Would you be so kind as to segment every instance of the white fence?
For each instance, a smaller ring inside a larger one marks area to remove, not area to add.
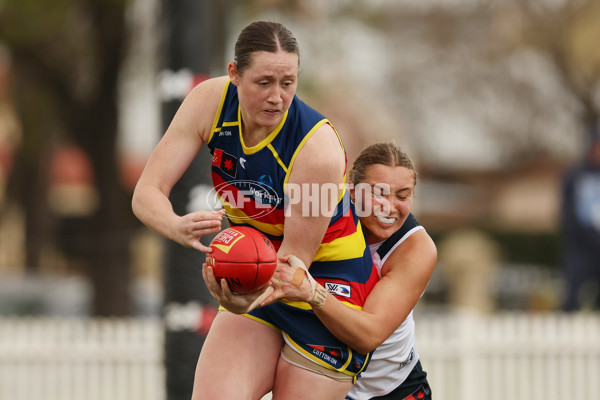
[[[77,319],[0,319],[0,400],[165,400],[162,342],[163,333],[160,321],[139,319],[118,320],[106,319],[101,320]]]
[[[567,315],[559,314],[500,314],[488,316],[423,314],[416,316],[419,349],[424,367],[428,372],[435,400],[461,400],[466,398],[481,400],[519,399],[550,400],[567,398],[593,400],[600,399],[600,314]],[[165,391],[162,353],[163,328],[160,320],[123,319],[119,320],[0,319],[0,400],[165,400]]]
[[[600,400],[600,314],[567,315],[563,314],[524,314],[514,313],[487,316],[464,315],[417,317],[417,339],[423,365],[427,371],[435,400],[455,400],[466,399],[491,400],[520,399],[537,400],[579,399]]]

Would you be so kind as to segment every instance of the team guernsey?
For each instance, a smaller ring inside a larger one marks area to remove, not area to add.
[[[412,310],[405,320],[373,353],[368,367],[361,375],[347,396],[348,400],[365,400],[385,395],[391,392],[404,382],[419,360],[419,356],[416,344],[414,319]],[[369,246],[377,270],[380,276],[382,266],[395,249],[399,246],[411,235],[416,231],[424,229],[417,221],[411,213],[400,229],[384,241]]]
[[[319,127],[330,122],[295,96],[288,110],[277,127],[261,142],[254,146],[246,146],[243,141],[240,111],[236,86],[228,80],[223,91],[208,143],[212,156],[212,177],[215,194],[226,211],[230,224],[251,226],[261,231],[279,248],[283,239],[283,232],[286,204],[300,201],[298,190],[287,183],[297,155],[306,142]],[[335,210],[328,210],[332,213],[331,221],[310,267],[311,275],[333,295],[350,307],[361,309],[368,294],[378,279],[378,275],[365,242],[359,221],[345,185],[346,176]],[[369,355],[359,354],[338,340],[323,325],[306,302],[281,301],[255,310],[246,316],[281,331],[286,343],[301,355],[326,368],[338,371],[350,376],[357,376],[368,363]]]

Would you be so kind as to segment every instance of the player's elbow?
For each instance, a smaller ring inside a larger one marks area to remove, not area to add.
[[[364,336],[361,340],[357,341],[354,347],[355,350],[361,354],[366,354],[373,351],[387,339],[387,337],[383,337],[383,335],[374,332]]]
[[[133,192],[131,203],[131,208],[135,216],[143,222],[143,216],[146,210],[145,204],[147,204],[150,197],[150,192],[147,187],[143,186],[139,180]]]
[[[376,343],[378,342],[368,342],[370,343],[365,343],[358,346],[354,349],[359,353],[364,355],[371,352],[375,350],[382,342]]]
[[[133,194],[131,201],[131,209],[135,217],[140,221],[145,224],[147,223],[147,216],[149,211],[146,206],[147,202],[144,199],[143,195],[140,190],[136,189]]]
[[[372,347],[374,346],[368,344],[364,344],[364,345],[357,346],[354,350],[363,355],[367,354],[374,350],[377,346]]]
[[[362,323],[357,323],[356,326],[360,328],[353,331],[351,340],[346,342],[349,345],[356,351],[363,355],[373,351],[386,340],[393,331],[393,327],[388,327],[389,324],[377,318],[377,315],[371,314],[369,318]],[[369,315],[369,311],[362,314],[365,315]]]
[[[139,195],[134,191],[131,202],[131,208],[134,215],[135,215],[139,220],[142,209],[141,202],[140,203]]]

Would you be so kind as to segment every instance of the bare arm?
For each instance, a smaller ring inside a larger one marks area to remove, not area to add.
[[[277,254],[282,255],[292,253],[302,260],[309,268],[327,229],[332,216],[324,212],[321,201],[328,201],[328,208],[332,209],[337,203],[345,169],[345,157],[338,138],[330,124],[325,124],[318,129],[302,148],[293,165],[288,184],[288,192],[292,186],[304,190],[308,188],[319,190],[326,184],[333,184],[337,189],[329,199],[323,199],[319,196],[313,197],[319,204],[315,214],[312,213],[313,208],[303,204],[308,198],[307,193],[302,193],[302,201],[291,203],[286,211],[284,227],[284,239]]]
[[[181,216],[176,215],[169,200],[169,194],[175,183],[179,180],[208,138],[220,97],[226,78],[222,77],[205,81],[194,88],[183,102],[167,130],[148,161],[134,191],[132,202],[133,212],[146,226],[158,233],[187,247],[192,247],[202,251],[208,250],[199,241],[200,236],[220,231],[222,212],[200,211]]]
[[[426,232],[422,230],[414,233],[394,251],[386,261],[382,270],[382,276],[369,295],[361,311],[348,307],[322,289],[326,296],[323,308],[313,307],[316,314],[332,334],[351,347],[363,354],[373,350],[387,339],[399,325],[403,322],[414,307],[425,289],[433,271],[437,260],[437,251],[432,240]],[[294,269],[284,265],[276,271],[274,286],[276,290],[263,304],[267,304],[276,298],[285,297],[300,300],[305,300],[312,295],[308,279],[304,279],[300,288],[290,284],[294,274]]]

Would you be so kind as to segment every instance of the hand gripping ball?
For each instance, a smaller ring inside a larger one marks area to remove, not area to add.
[[[210,245],[212,252],[207,254],[206,263],[211,266],[218,281],[225,278],[230,289],[237,294],[248,294],[258,290],[269,281],[277,266],[277,253],[271,241],[259,231],[253,228],[245,226],[239,226],[226,229],[220,232],[212,241]]]

